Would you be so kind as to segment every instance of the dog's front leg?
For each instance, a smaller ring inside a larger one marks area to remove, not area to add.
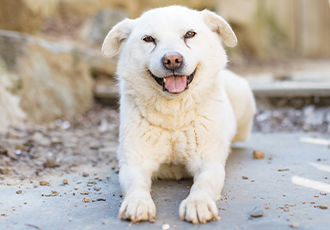
[[[194,176],[194,183],[187,198],[183,200],[180,206],[179,212],[181,220],[185,220],[191,222],[195,224],[200,223],[205,223],[212,220],[218,220],[218,210],[215,202],[220,198],[221,191],[223,187],[225,177],[225,173],[224,166],[220,162],[216,162],[211,160],[203,160],[202,164],[198,168],[197,172]]]
[[[119,178],[122,190],[125,197],[120,209],[119,213],[119,217],[123,219],[128,219],[134,222],[145,221],[155,222],[156,210],[155,205],[151,197],[150,191],[151,185],[151,173],[146,166],[140,165],[139,166],[133,165],[123,164],[120,169]]]

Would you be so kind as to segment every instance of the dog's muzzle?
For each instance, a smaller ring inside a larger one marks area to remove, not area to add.
[[[188,75],[189,76],[183,75],[174,75],[161,78],[156,76],[149,70],[148,70],[150,74],[161,87],[162,85],[162,88],[164,92],[168,92],[173,94],[177,94],[187,90],[189,89],[189,85],[193,80],[197,69],[195,69],[192,74]],[[178,88],[175,87],[177,86]]]

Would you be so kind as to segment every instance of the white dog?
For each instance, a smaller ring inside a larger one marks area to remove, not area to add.
[[[114,26],[105,39],[101,53],[108,58],[120,53],[117,71],[120,88],[120,146],[118,152],[120,168],[119,179],[125,197],[119,212],[119,217],[135,221],[154,220],[156,213],[155,206],[150,193],[152,179],[179,179],[193,176],[194,182],[189,195],[180,205],[179,212],[181,219],[194,223],[202,223],[218,219],[218,210],[215,202],[219,199],[224,184],[225,174],[225,165],[231,143],[237,141],[244,141],[249,135],[255,110],[255,103],[250,89],[246,81],[227,70],[223,70],[227,62],[227,58],[221,43],[221,38],[227,46],[235,46],[237,42],[236,36],[224,19],[207,10],[199,12],[179,5],[150,10],[135,20],[125,19]]]

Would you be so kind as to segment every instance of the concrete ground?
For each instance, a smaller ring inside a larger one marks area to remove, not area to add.
[[[179,220],[178,212],[179,204],[188,194],[192,184],[192,180],[174,181],[160,181],[154,182],[152,195],[157,207],[157,219],[155,223],[146,222],[135,224],[120,220],[117,215],[122,198],[117,173],[110,174],[111,168],[104,166],[96,168],[90,167],[82,168],[75,173],[43,178],[51,184],[47,186],[40,186],[38,181],[24,182],[20,185],[0,185],[0,229],[71,229],[162,229],[163,224],[169,224],[171,229],[290,229],[294,227],[298,229],[329,229],[330,223],[330,208],[321,210],[322,205],[330,205],[330,150],[328,146],[329,140],[307,134],[273,134],[253,133],[248,143],[236,143],[233,153],[229,157],[226,168],[227,172],[225,184],[222,194],[222,199],[218,201],[219,213],[221,220],[199,225],[193,225]],[[258,218],[251,218],[250,214],[253,208],[259,206],[263,211],[263,216]],[[267,156],[263,159],[252,159],[252,152],[257,149],[264,151]],[[92,202],[84,203],[83,198],[89,198]],[[89,195],[81,195],[81,191],[89,191]],[[90,175],[84,178],[81,172],[86,172]],[[69,184],[63,185],[63,179],[67,179]],[[52,197],[52,191],[56,191],[58,195]],[[22,194],[15,193],[22,189]],[[34,188],[34,183],[39,186]]]

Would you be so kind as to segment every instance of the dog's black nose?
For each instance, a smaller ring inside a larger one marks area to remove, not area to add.
[[[173,53],[168,53],[163,56],[162,60],[164,67],[170,70],[175,70],[179,68],[182,65],[183,59],[182,55],[176,52],[171,52]]]

